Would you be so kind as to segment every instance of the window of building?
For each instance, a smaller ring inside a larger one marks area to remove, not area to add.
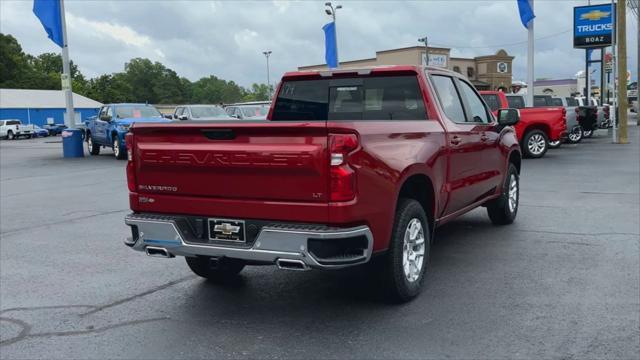
[[[475,75],[475,69],[472,67],[467,67],[467,77],[469,78],[473,78]]]
[[[458,66],[454,66],[453,69],[454,72],[461,73],[460,67]]]

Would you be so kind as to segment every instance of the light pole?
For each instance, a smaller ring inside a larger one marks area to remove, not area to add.
[[[428,37],[426,36],[417,40],[419,41],[417,42],[421,42],[425,44],[425,65],[427,66],[429,65],[428,42]]]
[[[331,2],[326,2],[325,5],[325,13],[330,16],[332,16],[333,21],[334,25],[334,41],[336,49],[336,58],[338,59],[337,63],[338,69],[339,67],[339,61],[338,50],[337,35],[336,14],[337,10],[342,8],[342,5],[338,5],[334,7]]]
[[[263,51],[263,55],[264,54],[266,58],[267,72],[267,76],[268,94],[269,100],[271,99],[271,95],[270,76],[269,57],[271,55],[272,51],[268,50],[269,51]]]

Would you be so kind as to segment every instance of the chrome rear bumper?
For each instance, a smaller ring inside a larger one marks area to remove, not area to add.
[[[246,244],[236,244],[204,243],[200,239],[198,244],[193,241],[193,234],[184,223],[184,217],[147,214],[130,214],[125,217],[125,224],[131,227],[132,235],[124,241],[126,245],[138,251],[146,251],[148,246],[154,249],[166,249],[167,257],[180,256],[195,256],[226,257],[240,259],[258,263],[280,264],[284,262],[303,262],[305,268],[326,269],[342,268],[368,262],[372,254],[373,238],[370,230],[366,225],[350,228],[336,228],[308,225],[274,223],[261,226],[254,240]],[[323,243],[338,245],[357,239],[358,248],[339,256],[323,257],[317,250],[314,255],[314,248],[322,247]],[[311,251],[309,245],[311,240],[312,246]]]

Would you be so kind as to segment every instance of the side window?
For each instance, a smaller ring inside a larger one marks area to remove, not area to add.
[[[108,108],[107,106],[107,110],[106,115],[113,118],[113,109],[110,105]]]
[[[498,95],[492,94],[483,94],[480,96],[482,96],[484,100],[492,111],[496,111],[496,110],[500,109],[501,105],[499,100]]]
[[[462,92],[467,100],[467,103],[470,109],[470,117],[469,121],[480,123],[489,123],[490,121],[487,110],[482,100],[471,85],[464,81],[460,80],[459,83],[461,87]]]
[[[102,107],[99,113],[99,118],[101,118],[106,115],[108,107],[107,106],[103,106],[105,107]]]
[[[432,75],[432,80],[436,89],[437,94],[444,111],[448,118],[453,121],[458,123],[462,123],[466,122],[463,107],[458,93],[451,77],[438,75]]]
[[[181,114],[182,116],[183,110],[185,108],[179,107],[177,109],[176,107],[175,114],[174,112],[175,117],[179,117]]]
[[[555,106],[563,106],[563,104],[562,99],[558,98],[552,98],[552,105]]]

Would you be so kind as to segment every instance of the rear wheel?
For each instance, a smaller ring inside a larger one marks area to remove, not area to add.
[[[117,135],[114,137],[113,144],[113,149],[114,155],[117,159],[122,160],[126,158],[126,152],[122,150],[121,142],[120,141],[118,136]]]
[[[504,182],[501,196],[487,204],[487,209],[488,215],[494,225],[504,225],[513,223],[516,217],[519,203],[519,176],[516,168],[513,164],[509,164],[508,172]]]
[[[10,129],[7,133],[7,139],[10,140],[11,140],[15,139],[15,135],[14,134]]]
[[[526,133],[524,137],[522,147],[525,155],[530,158],[539,158],[543,157],[548,149],[548,137],[542,130],[535,129]]]
[[[381,265],[383,287],[389,299],[395,302],[405,302],[413,299],[420,293],[430,253],[430,232],[426,214],[420,203],[415,200],[402,198],[399,202],[395,217],[394,226],[388,252]]]
[[[185,257],[188,266],[195,274],[208,280],[214,282],[227,282],[234,279],[242,271],[245,266],[245,262],[241,260],[229,258],[221,258],[217,259],[209,257],[202,257]]]
[[[583,134],[582,126],[576,125],[571,130],[568,135],[567,140],[570,143],[578,143],[582,140]]]
[[[548,144],[550,149],[556,149],[560,147],[561,145],[561,141],[559,140],[555,140],[557,141],[549,141],[549,143]]]
[[[91,155],[99,155],[100,151],[100,146],[97,144],[96,144],[93,142],[91,134],[89,134],[91,133],[87,134],[87,142],[86,140],[88,150]]]

